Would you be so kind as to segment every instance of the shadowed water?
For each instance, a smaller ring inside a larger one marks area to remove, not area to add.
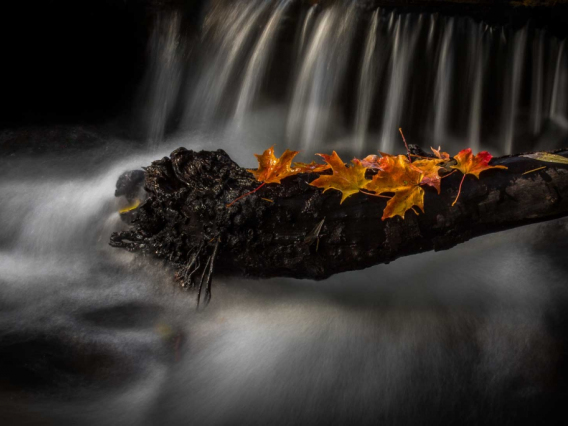
[[[42,155],[18,153],[2,160],[1,201],[0,304],[0,419],[6,424],[114,424],[119,425],[190,424],[343,424],[347,423],[432,424],[455,422],[470,424],[495,424],[552,416],[565,398],[566,304],[568,300],[564,254],[568,226],[564,219],[479,238],[448,251],[412,256],[357,272],[339,274],[325,281],[215,279],[212,304],[202,312],[195,311],[195,294],[182,291],[173,283],[171,272],[161,264],[107,246],[110,232],[123,227],[117,213],[122,204],[113,197],[114,183],[122,171],[145,165],[176,147],[199,148],[223,147],[242,165],[253,165],[250,154],[260,142],[251,137],[251,146],[238,148],[222,134],[187,134],[165,142],[157,154],[140,150],[125,141],[109,140],[103,147]]]

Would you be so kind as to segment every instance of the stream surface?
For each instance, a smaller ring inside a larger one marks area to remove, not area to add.
[[[77,128],[77,143],[50,153],[29,152],[22,148],[0,158],[0,423],[7,425],[216,425],[377,424],[517,424],[524,421],[550,423],[562,411],[567,397],[568,292],[567,281],[568,220],[557,220],[478,238],[447,251],[412,256],[364,270],[339,274],[323,282],[286,279],[256,280],[215,278],[212,303],[204,311],[195,311],[195,293],[181,291],[172,280],[172,272],[156,261],[108,247],[110,232],[124,227],[116,211],[123,205],[113,196],[115,181],[123,171],[146,165],[180,146],[197,149],[223,147],[238,163],[252,167],[251,154],[261,147],[235,144],[224,134],[183,134],[164,142],[160,149],[143,149],[130,142],[106,138],[86,148],[79,143],[86,136]],[[50,129],[39,129],[39,135],[49,135]]]

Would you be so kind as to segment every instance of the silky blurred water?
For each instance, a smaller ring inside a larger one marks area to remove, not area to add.
[[[166,141],[156,155],[151,147],[143,150],[116,139],[99,148],[33,156],[24,153],[2,158],[0,193],[1,246],[0,257],[0,419],[5,424],[95,424],[132,425],[177,424],[343,424],[347,423],[432,424],[448,423],[493,424],[541,417],[553,412],[565,398],[566,315],[562,310],[567,301],[565,256],[568,222],[561,220],[482,237],[447,251],[412,256],[361,271],[339,274],[325,281],[215,279],[212,304],[202,312],[195,311],[195,295],[176,288],[170,271],[158,262],[108,247],[110,232],[124,227],[117,214],[122,202],[113,197],[114,183],[122,171],[140,167],[180,146],[191,148],[224,147],[236,161],[251,166],[250,152],[258,148],[235,145],[226,132],[215,134],[185,134]]]

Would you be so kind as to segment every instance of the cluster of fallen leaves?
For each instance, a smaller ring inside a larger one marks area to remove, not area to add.
[[[463,176],[456,199],[452,205],[457,202],[465,176],[472,175],[479,179],[479,173],[489,169],[506,169],[506,166],[490,166],[489,162],[493,157],[487,152],[481,152],[474,156],[471,149],[464,149],[452,158],[448,153],[432,149],[434,155],[430,157],[395,155],[380,153],[380,156],[370,155],[361,160],[353,159],[350,165],[346,165],[335,151],[330,155],[318,154],[326,163],[291,163],[299,151],[286,150],[278,159],[274,154],[274,150],[272,146],[261,155],[256,155],[259,163],[258,169],[248,169],[261,184],[254,192],[269,183],[279,184],[282,179],[301,173],[316,173],[321,175],[309,184],[327,191],[333,189],[342,193],[341,203],[354,194],[361,192],[371,196],[385,197],[389,199],[383,213],[382,220],[398,216],[404,217],[408,209],[418,213],[415,207],[424,212],[424,185],[431,186],[440,194],[442,177],[439,169],[454,169],[461,172]],[[366,178],[367,169],[373,169],[377,172],[370,179]],[[230,205],[249,194],[248,193],[234,201]]]

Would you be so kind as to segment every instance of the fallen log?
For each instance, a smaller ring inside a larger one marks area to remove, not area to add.
[[[112,234],[110,245],[159,257],[174,265],[177,270],[176,277],[184,287],[199,287],[198,301],[204,289],[206,301],[210,298],[212,273],[264,277],[280,276],[321,280],[339,272],[361,269],[409,255],[432,250],[444,250],[478,236],[568,215],[568,164],[547,163],[518,155],[495,158],[490,164],[507,166],[508,170],[487,170],[478,180],[471,176],[465,178],[459,201],[452,207],[462,177],[458,173],[444,177],[440,196],[433,188],[425,187],[425,212],[417,215],[410,209],[403,219],[399,217],[380,220],[387,200],[358,193],[340,204],[341,194],[336,190],[323,191],[308,184],[319,176],[313,173],[295,175],[284,179],[281,184],[270,184],[227,207],[234,200],[259,186],[251,174],[239,166],[222,150],[197,152],[179,148],[168,157],[155,161],[145,169],[144,183],[147,199],[135,211],[135,218],[129,230]],[[568,157],[568,150],[560,150],[556,154]]]

